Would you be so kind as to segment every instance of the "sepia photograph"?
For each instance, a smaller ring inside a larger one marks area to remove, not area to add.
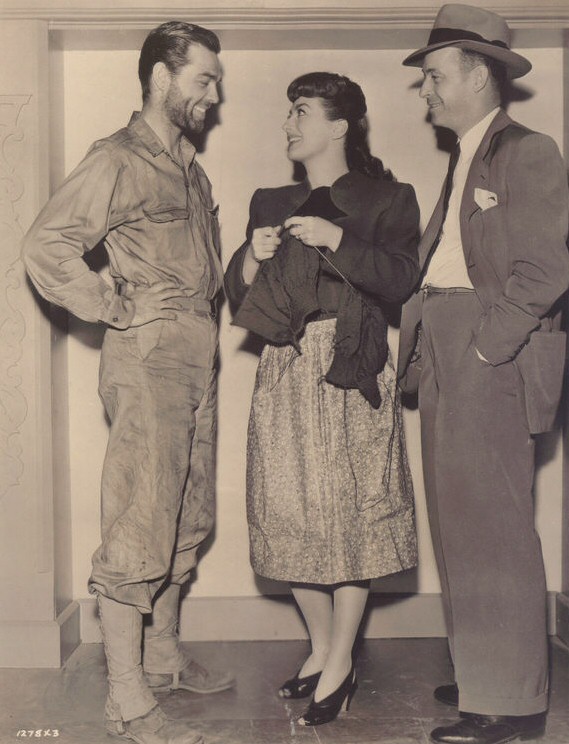
[[[0,744],[27,740],[87,744],[122,741],[140,744],[504,744],[518,741],[569,744],[569,110],[569,0],[468,0],[355,0],[0,0],[0,702]]]

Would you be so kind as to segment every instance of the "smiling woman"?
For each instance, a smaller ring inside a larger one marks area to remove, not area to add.
[[[284,698],[315,697],[298,723],[314,726],[332,721],[349,703],[357,685],[351,652],[366,603],[370,579],[413,567],[416,562],[413,492],[406,452],[394,369],[388,349],[384,303],[400,303],[409,295],[417,279],[418,210],[413,188],[399,183],[370,152],[367,140],[366,102],[360,87],[346,77],[329,73],[309,73],[293,81],[286,92],[292,104],[284,126],[289,159],[304,166],[307,178],[299,185],[257,191],[253,197],[247,239],[230,262],[226,275],[227,293],[237,311],[233,322],[257,333],[267,341],[259,364],[250,416],[247,452],[247,509],[252,567],[260,576],[289,581],[310,633],[313,651],[296,675],[283,684],[278,693]]]
[[[343,139],[348,124],[344,119],[334,120],[327,118],[322,99],[300,96],[293,104],[283,128],[287,136],[288,148],[288,156],[291,160],[308,164],[312,159],[326,154],[328,148],[332,146],[335,140]]]

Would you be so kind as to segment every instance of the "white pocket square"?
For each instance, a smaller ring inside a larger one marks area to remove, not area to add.
[[[474,199],[478,207],[483,211],[498,205],[498,198],[496,193],[483,189],[476,187],[474,191]]]

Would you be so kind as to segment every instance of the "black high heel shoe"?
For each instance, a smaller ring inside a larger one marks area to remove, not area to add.
[[[300,669],[294,677],[288,680],[279,688],[278,693],[280,697],[290,699],[297,699],[310,696],[315,691],[321,675],[321,671],[302,678],[299,677]]]
[[[357,688],[357,682],[355,672],[352,666],[346,678],[336,690],[325,698],[318,702],[313,699],[305,713],[298,720],[299,725],[312,726],[324,724],[329,722],[335,719],[341,711],[347,711]]]

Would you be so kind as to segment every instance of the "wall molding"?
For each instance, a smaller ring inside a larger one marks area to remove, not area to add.
[[[0,20],[36,20],[49,22],[51,29],[62,29],[79,24],[111,26],[115,25],[140,27],[146,24],[155,24],[172,17],[211,26],[216,29],[253,28],[267,29],[284,28],[319,28],[336,27],[343,29],[399,27],[408,29],[429,27],[438,11],[438,5],[429,7],[361,7],[342,8],[333,6],[307,7],[291,1],[287,7],[213,7],[203,6],[189,7],[187,3],[180,7],[115,7],[109,8],[93,7],[55,7],[42,8],[34,7],[23,0],[18,6],[0,8]],[[521,5],[503,6],[493,8],[502,14],[513,28],[527,26],[558,29],[569,25],[569,7],[556,4],[535,5],[529,7]]]
[[[24,469],[21,428],[27,416],[28,404],[22,389],[22,369],[23,341],[26,334],[26,321],[18,305],[18,301],[25,275],[20,260],[20,245],[23,231],[19,221],[18,210],[25,195],[24,177],[21,172],[22,162],[20,150],[25,138],[25,133],[20,121],[22,111],[30,102],[32,95],[17,95],[0,95],[0,235],[2,247],[0,255],[0,343],[2,350],[0,365],[0,470],[2,474],[0,485],[0,499],[12,487],[19,485]]]
[[[34,621],[0,622],[0,668],[60,668],[80,643],[80,605],[76,602],[71,602],[55,620],[47,621]]]
[[[291,595],[268,595],[254,597],[205,598],[186,598],[182,603],[180,614],[180,636],[182,641],[269,641],[307,639],[307,634]],[[364,627],[364,638],[421,638],[446,636],[441,598],[439,594],[376,594],[370,594]],[[91,598],[77,600],[81,607],[81,643],[98,643],[102,641],[97,617],[96,600]],[[548,597],[548,631],[550,635],[556,635],[556,592],[549,592]]]

